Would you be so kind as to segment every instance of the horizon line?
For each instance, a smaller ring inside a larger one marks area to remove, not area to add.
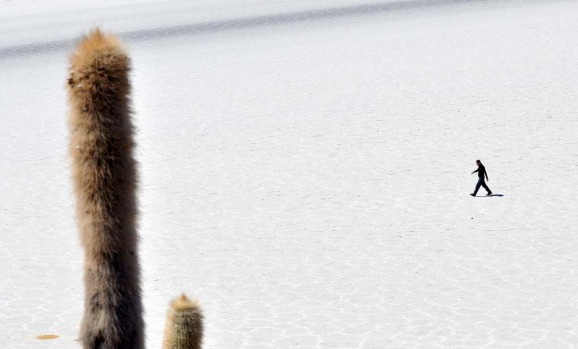
[[[392,2],[380,2],[368,4],[313,10],[309,10],[258,16],[237,18],[228,20],[222,20],[147,29],[143,29],[116,33],[119,38],[127,42],[139,42],[164,38],[189,35],[198,35],[237,29],[243,29],[263,27],[344,17],[369,14],[380,13],[411,8],[422,8],[455,3],[478,2],[487,0],[415,0],[407,1],[399,0]],[[56,51],[71,48],[82,38],[78,36],[73,38],[4,47],[0,47],[0,59],[22,55],[28,55]]]

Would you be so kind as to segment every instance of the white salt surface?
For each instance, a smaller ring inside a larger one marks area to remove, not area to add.
[[[475,1],[318,19],[311,18],[283,24],[129,39],[127,45],[133,60],[134,107],[140,169],[140,233],[147,348],[160,348],[167,302],[182,291],[200,300],[206,317],[205,348],[326,348],[573,348],[578,346],[577,205],[578,111],[578,1]],[[67,143],[65,79],[70,46],[30,54],[1,51],[15,42],[0,41],[0,170],[0,348],[80,348],[76,340],[83,307],[82,256],[76,230]],[[474,161],[479,158],[488,167],[490,189],[504,197],[469,197],[476,181]],[[173,1],[158,18],[169,18],[179,2]],[[15,2],[0,1],[0,13],[10,5],[18,20]],[[60,336],[52,340],[35,339],[46,333]],[[56,15],[53,24],[61,32],[65,27]],[[149,32],[172,24],[158,22]],[[36,15],[49,22],[47,11]],[[111,4],[110,17],[117,15]]]

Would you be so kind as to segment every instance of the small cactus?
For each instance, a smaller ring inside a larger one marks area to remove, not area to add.
[[[165,330],[165,336],[163,349],[200,349],[201,347],[203,332],[203,316],[197,302],[189,300],[183,293],[179,298],[172,301],[168,312]]]

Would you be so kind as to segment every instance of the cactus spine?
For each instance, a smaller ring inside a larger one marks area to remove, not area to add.
[[[181,297],[172,301],[168,313],[165,329],[165,337],[163,349],[200,349],[203,333],[203,317],[197,302],[189,300],[184,294]]]
[[[130,83],[128,78],[129,58],[116,38],[95,30],[82,40],[72,57],[68,85],[70,108],[70,150],[73,160],[73,177],[77,202],[77,216],[81,241],[84,248],[85,265],[84,269],[85,301],[80,340],[85,349],[143,349],[143,324],[140,292],[137,247],[135,190],[136,186],[136,168],[132,153],[133,143],[129,104]]]

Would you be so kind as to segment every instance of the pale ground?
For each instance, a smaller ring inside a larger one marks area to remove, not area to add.
[[[578,138],[578,1],[482,1],[320,18],[313,15],[292,23],[262,25],[246,28],[225,28],[197,33],[190,30],[155,38],[184,2],[168,1],[165,13],[158,4],[132,1],[135,12],[154,7],[160,11],[155,27],[143,27],[150,37],[126,38],[133,60],[134,106],[140,168],[140,228],[147,348],[160,348],[167,302],[182,291],[200,300],[206,316],[205,348],[285,349],[290,348],[578,348],[577,202]],[[70,46],[34,53],[9,54],[19,36],[0,42],[0,233],[0,348],[80,348],[76,340],[82,309],[82,255],[76,232],[67,144],[65,79]],[[0,22],[0,33],[7,26],[23,35],[21,45],[34,44],[39,37],[24,35],[28,30],[50,36],[30,19],[54,20],[55,41],[77,36],[76,25],[44,7],[26,14],[25,6],[3,0],[0,7],[13,11],[12,21]],[[489,186],[504,197],[469,197],[476,181],[474,160],[481,158],[490,176]],[[113,28],[123,31],[112,1],[108,12],[103,4],[87,27],[115,18]],[[279,1],[279,10],[296,9],[305,2]],[[37,340],[36,335],[57,334],[57,340]],[[249,2],[256,14],[262,1]],[[69,37],[58,37],[69,24]]]

